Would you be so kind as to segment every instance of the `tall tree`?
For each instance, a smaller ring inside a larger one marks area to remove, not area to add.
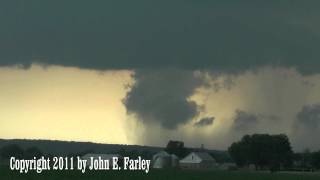
[[[293,154],[291,146],[289,140],[287,136],[283,134],[276,135],[262,134],[255,134],[251,135],[246,135],[238,142],[233,143],[228,149],[231,156],[234,160],[239,166],[245,166],[251,164],[255,165],[256,169],[267,168],[274,170],[278,169],[282,167],[289,167],[292,163],[292,154]]]
[[[185,157],[188,153],[188,150],[184,147],[184,143],[180,141],[174,141],[170,140],[167,145],[165,149],[165,151],[166,151],[171,154],[174,154],[180,158],[181,158]]]

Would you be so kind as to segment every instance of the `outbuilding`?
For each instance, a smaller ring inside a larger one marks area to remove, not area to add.
[[[217,164],[214,158],[212,158],[212,156],[206,152],[192,152],[189,154],[184,158],[180,160],[180,167],[184,169],[208,169],[213,168],[217,166]]]
[[[170,168],[175,168],[179,166],[179,159],[176,155],[167,153],[166,151],[161,151],[153,155],[153,163],[152,167],[157,169]]]

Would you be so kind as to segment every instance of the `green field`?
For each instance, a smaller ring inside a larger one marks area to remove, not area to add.
[[[175,170],[152,170],[147,174],[142,172],[134,171],[101,171],[87,172],[84,174],[78,171],[50,171],[37,174],[33,172],[26,174],[21,174],[2,167],[0,170],[0,179],[3,180],[65,180],[75,179],[78,180],[84,179],[97,180],[103,179],[108,180],[116,180],[133,179],[141,180],[145,179],[160,180],[174,180],[178,179],[185,180],[320,180],[320,175],[317,173],[274,173],[272,174],[268,172],[254,172],[232,171],[197,171]]]

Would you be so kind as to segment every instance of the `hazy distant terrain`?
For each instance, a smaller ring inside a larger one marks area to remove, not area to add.
[[[164,147],[145,146],[135,145],[113,144],[104,144],[88,142],[63,141],[45,140],[39,140],[17,139],[8,140],[4,139],[0,139],[0,148],[7,145],[14,144],[18,145],[24,149],[32,147],[36,147],[40,149],[44,154],[65,155],[81,153],[85,152],[102,153],[114,153],[124,149],[127,151],[146,151],[151,153],[155,153],[160,151],[164,149]],[[228,151],[212,150],[207,150],[208,152],[218,154],[225,155]],[[187,148],[191,151],[194,150],[191,148]]]
[[[142,151],[157,152],[163,149],[164,148],[158,147],[145,146],[131,145],[109,144],[103,144],[87,142],[62,141],[42,140],[30,140],[18,139],[8,140],[0,139],[0,148],[6,145],[13,144],[14,144],[18,145],[24,149],[32,147],[36,147],[40,149],[44,154],[67,155],[69,154],[85,152],[104,153],[112,153],[122,150],[120,149],[124,149],[128,151],[136,150],[138,151]]]

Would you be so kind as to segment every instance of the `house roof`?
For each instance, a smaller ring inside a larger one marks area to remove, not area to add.
[[[205,160],[211,160],[209,161],[214,160],[211,155],[206,152],[194,152],[194,154],[198,156],[200,159]]]
[[[210,162],[215,162],[215,159],[211,157],[212,156],[205,152],[193,152],[191,153],[181,160],[180,159],[180,163],[193,163]]]

